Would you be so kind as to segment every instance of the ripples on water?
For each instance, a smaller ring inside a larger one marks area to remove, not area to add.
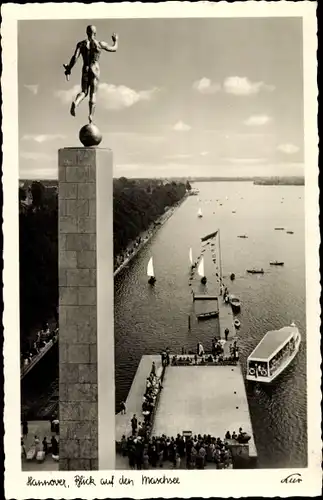
[[[117,403],[126,398],[142,354],[158,353],[168,345],[172,351],[180,351],[183,346],[193,350],[199,340],[210,349],[212,336],[217,335],[217,320],[211,320],[200,323],[192,322],[192,331],[188,332],[188,315],[192,310],[192,300],[188,284],[189,270],[188,252],[191,246],[195,257],[201,252],[200,238],[220,227],[223,275],[227,278],[233,271],[236,276],[235,282],[228,282],[230,291],[239,297],[242,302],[239,337],[242,367],[244,371],[248,356],[266,332],[295,322],[300,329],[302,340],[300,351],[293,362],[272,386],[247,385],[248,399],[261,467],[306,467],[307,457],[306,410],[306,367],[304,192],[303,186],[255,186],[251,182],[201,183],[195,185],[200,191],[200,195],[189,197],[132,262],[115,278],[115,345],[116,399]],[[146,265],[152,254],[157,281],[154,288],[147,286]],[[216,283],[215,270],[210,257],[206,262],[209,292]],[[248,275],[245,270],[251,267],[264,267],[265,275]],[[286,262],[284,267],[270,267],[269,262],[276,259]],[[292,236],[283,231],[274,231],[275,226],[294,231]],[[199,205],[203,211],[203,219],[196,218]],[[248,234],[248,239],[236,238],[240,234]]]

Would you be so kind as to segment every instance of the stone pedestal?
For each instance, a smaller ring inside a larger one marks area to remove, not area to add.
[[[80,148],[64,148],[59,151],[59,378],[59,413],[60,427],[59,466],[60,470],[84,470],[113,469],[115,457],[114,430],[114,353],[113,330],[113,234],[112,151],[104,149]]]

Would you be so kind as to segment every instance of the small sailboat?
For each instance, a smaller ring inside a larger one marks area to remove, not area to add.
[[[202,257],[199,264],[198,269],[198,273],[201,278],[201,282],[202,284],[206,284],[207,280],[206,275],[205,277],[204,264],[204,258]]]
[[[193,257],[192,248],[190,248],[189,251],[189,258],[191,266],[192,271],[196,266],[196,264],[193,260]]]
[[[201,208],[198,209],[198,214],[197,214],[199,218],[202,218],[203,216]]]
[[[153,262],[153,258],[151,257],[148,263],[147,268],[147,276],[149,277],[148,282],[151,286],[152,285],[156,282],[156,280],[154,272]]]

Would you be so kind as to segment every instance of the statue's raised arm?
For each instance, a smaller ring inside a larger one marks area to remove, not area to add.
[[[118,48],[118,35],[115,33],[113,33],[112,36],[113,45],[109,45],[109,44],[103,41],[100,42],[100,45],[103,50],[110,52],[116,52]]]

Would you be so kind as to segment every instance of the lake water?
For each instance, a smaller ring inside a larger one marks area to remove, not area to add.
[[[228,182],[210,183],[194,183],[201,193],[187,199],[140,253],[115,279],[115,343],[116,403],[126,398],[142,354],[158,353],[168,345],[173,352],[180,352],[182,347],[194,350],[198,341],[202,342],[206,349],[211,348],[211,340],[217,333],[217,320],[210,320],[201,324],[194,323],[188,332],[188,315],[193,311],[189,284],[189,264],[188,255],[190,246],[196,258],[201,252],[201,237],[220,228],[223,276],[225,280],[233,272],[237,277],[232,283],[227,279],[230,291],[240,298],[242,305],[239,317],[241,324],[239,334],[240,358],[244,371],[247,357],[267,331],[289,325],[293,321],[298,325],[302,336],[301,348],[296,358],[275,383],[269,386],[246,384],[260,467],[303,467],[307,465],[306,380],[305,254],[304,213],[304,186],[257,186],[247,182]],[[147,286],[146,265],[152,254],[157,282],[154,288]],[[206,271],[209,292],[216,286],[215,270],[211,259],[206,259]],[[263,267],[265,275],[247,275],[246,268]],[[271,260],[285,261],[284,267],[269,266]],[[284,231],[274,231],[275,226],[295,231],[291,236]],[[196,214],[200,206],[204,217],[199,219]],[[242,234],[249,235],[245,240],[236,237]]]

